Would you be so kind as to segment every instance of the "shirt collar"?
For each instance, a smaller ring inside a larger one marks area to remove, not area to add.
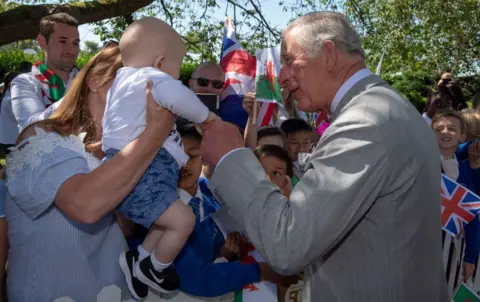
[[[353,74],[346,82],[345,81],[337,92],[332,102],[331,107],[331,113],[333,114],[337,107],[340,102],[349,90],[357,83],[363,79],[373,74],[368,68],[364,68]]]
[[[453,158],[446,159],[441,155],[440,154],[440,158],[442,162],[448,160],[454,160],[458,162],[455,154],[454,153]]]
[[[179,197],[179,199],[185,203],[187,205],[188,205],[193,197],[189,193],[184,190],[180,188],[177,188],[177,193]],[[196,194],[195,197],[199,198],[203,203],[203,197],[199,186],[197,186]]]

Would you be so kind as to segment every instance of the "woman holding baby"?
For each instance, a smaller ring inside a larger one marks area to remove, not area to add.
[[[75,301],[97,301],[97,296],[105,287],[114,286],[119,296],[116,301],[131,298],[124,277],[118,263],[118,256],[128,248],[123,235],[115,221],[114,210],[132,190],[158,152],[174,123],[174,115],[154,103],[151,93],[147,93],[146,128],[140,136],[121,150],[107,162],[99,166],[103,155],[100,147],[102,118],[105,107],[106,95],[118,70],[122,65],[118,48],[108,48],[96,55],[82,70],[52,118],[29,126],[20,135],[16,147],[8,158],[7,171],[9,197],[5,205],[9,228],[8,232],[10,243],[7,287],[9,301],[54,301],[66,296]]]

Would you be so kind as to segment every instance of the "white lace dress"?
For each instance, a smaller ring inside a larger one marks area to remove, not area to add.
[[[13,149],[7,159],[7,186],[9,195],[6,200],[5,208],[8,224],[8,235],[10,243],[7,286],[9,301],[83,301],[88,302],[97,301],[97,296],[101,297],[98,301],[117,301],[129,299],[130,295],[118,263],[119,254],[127,249],[127,245],[119,227],[115,222],[113,213],[105,216],[96,224],[81,224],[69,218],[57,208],[53,202],[59,188],[66,180],[75,175],[88,173],[97,167],[101,162],[86,152],[81,136],[63,137],[56,133],[48,133],[37,127],[36,135],[29,138]]]

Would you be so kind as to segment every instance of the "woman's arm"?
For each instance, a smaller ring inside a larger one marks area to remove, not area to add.
[[[70,178],[61,185],[55,197],[55,205],[69,217],[82,223],[95,223],[118,206],[137,183],[157,154],[172,128],[175,119],[174,115],[155,103],[151,94],[151,83],[147,88],[147,126],[142,134],[119,152],[112,158],[90,173],[76,175]]]

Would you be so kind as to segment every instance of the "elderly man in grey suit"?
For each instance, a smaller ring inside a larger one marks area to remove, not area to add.
[[[442,262],[440,206],[440,170],[439,153],[434,135],[415,108],[379,77],[371,73],[365,66],[365,56],[358,33],[342,14],[327,12],[309,13],[295,21],[283,32],[281,84],[292,92],[300,110],[312,112],[325,111],[331,115],[331,124],[320,140],[308,163],[308,169],[288,199],[267,178],[262,167],[251,150],[242,148],[243,142],[234,127],[219,122],[205,128],[202,152],[205,160],[216,167],[210,186],[214,194],[237,223],[242,226],[247,236],[274,269],[283,274],[293,274],[304,270],[306,275],[305,301],[365,301],[411,302],[418,301],[449,301]]]

